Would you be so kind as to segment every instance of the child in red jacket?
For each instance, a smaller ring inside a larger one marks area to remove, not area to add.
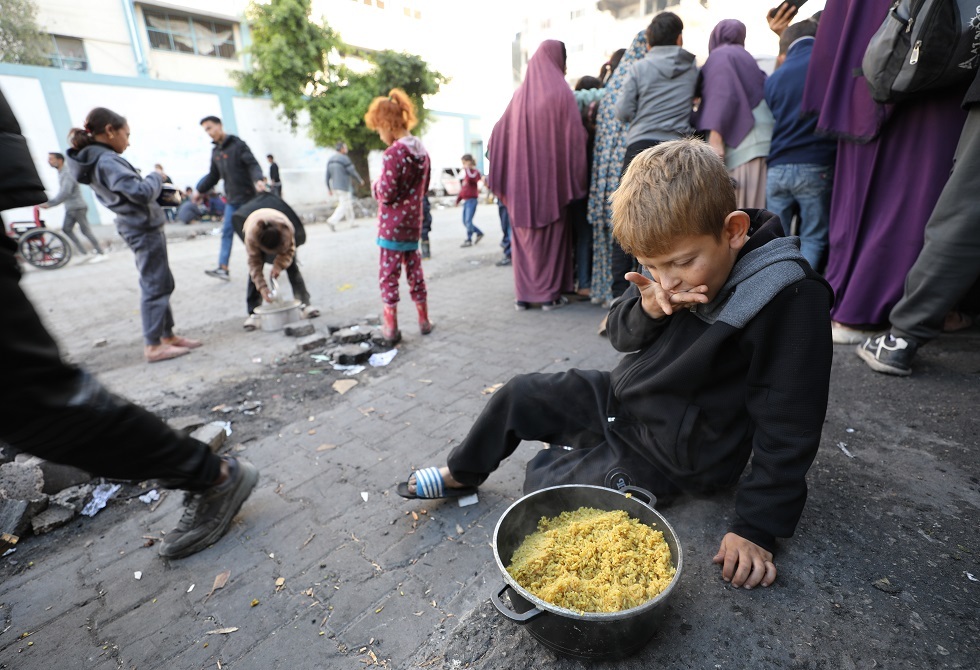
[[[456,204],[463,203],[463,223],[466,230],[466,239],[461,247],[468,247],[480,242],[484,235],[482,231],[474,225],[473,220],[478,201],[479,191],[478,186],[483,177],[476,167],[476,162],[471,154],[464,154],[461,159],[464,171],[461,180],[461,190],[457,197]]]

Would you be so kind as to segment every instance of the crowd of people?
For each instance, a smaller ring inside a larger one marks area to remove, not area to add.
[[[940,332],[970,327],[974,321],[977,266],[950,250],[969,240],[959,224],[955,237],[927,245],[926,252],[946,258],[922,258],[924,239],[933,241],[925,228],[955,165],[963,161],[966,111],[976,94],[963,98],[968,82],[887,106],[873,101],[860,71],[863,52],[891,6],[888,0],[861,3],[839,0],[807,19],[796,17],[797,7],[785,2],[766,16],[780,47],[773,74],[767,75],[745,48],[746,27],[740,20],[722,20],[711,32],[706,59],[699,69],[694,54],[684,48],[683,20],[672,12],[660,12],[627,48],[617,50],[596,76],[580,77],[572,92],[566,81],[564,44],[547,40],[528,62],[526,77],[490,136],[490,186],[507,208],[514,233],[515,298],[518,310],[538,305],[546,311],[564,305],[573,293],[590,296],[593,302],[610,307],[630,285],[623,277],[638,264],[613,238],[611,197],[634,156],[665,141],[691,136],[702,138],[725,162],[736,189],[738,207],[749,210],[766,208],[779,216],[786,234],[796,234],[809,264],[827,278],[836,295],[832,313],[832,338],[836,344],[859,344],[859,354],[877,371],[907,375],[915,350]],[[920,277],[959,276],[931,291],[944,296],[914,310],[904,307],[903,291],[924,295]],[[919,175],[914,188],[895,188],[908,179],[908,166],[914,164]],[[893,310],[904,324],[886,333]],[[961,261],[956,269],[944,269],[954,257]]]
[[[886,107],[874,102],[854,70],[871,33],[887,11],[889,0],[831,0],[822,15],[792,23],[795,8],[785,3],[768,17],[781,46],[777,70],[768,78],[744,48],[745,26],[732,19],[717,24],[702,69],[684,46],[681,17],[665,11],[576,92],[566,83],[566,47],[557,39],[543,42],[488,141],[489,185],[507,219],[517,309],[557,310],[573,291],[609,305],[605,327],[611,344],[626,355],[613,371],[580,370],[516,376],[494,394],[469,432],[441,466],[419,469],[397,487],[404,498],[444,498],[472,492],[526,439],[547,444],[528,464],[525,491],[567,483],[620,487],[635,483],[664,498],[736,487],[734,518],[713,559],[731,584],[750,588],[775,582],[775,538],[792,536],[806,502],[806,473],[816,455],[827,406],[833,343],[859,343],[859,355],[878,371],[907,375],[916,349],[939,333],[980,276],[977,231],[970,201],[976,175],[980,83]],[[107,391],[86,372],[65,363],[21,288],[14,251],[7,240],[0,247],[0,289],[7,305],[0,341],[18,397],[0,404],[0,438],[19,449],[115,478],[158,479],[189,492],[184,518],[161,545],[161,554],[174,559],[204,548],[222,534],[259,479],[254,467],[235,457],[221,457]],[[150,363],[185,355],[203,343],[177,334],[169,302],[175,284],[168,265],[161,206],[162,168],[143,177],[123,156],[131,133],[125,117],[98,107],[69,136],[68,170],[116,215],[116,228],[134,254],[140,277],[145,356]],[[373,99],[363,119],[387,147],[371,193],[378,202],[379,291],[384,310],[382,336],[391,344],[400,340],[397,307],[403,266],[422,335],[432,332],[423,267],[431,161],[425,147],[411,132],[418,122],[415,105],[402,89]],[[205,193],[222,178],[227,196],[218,265],[207,274],[226,280],[234,232],[238,231],[249,255],[248,309],[273,298],[263,267],[271,262],[273,279],[286,270],[301,301],[309,302],[295,256],[304,236],[300,220],[267,185],[247,145],[210,116],[200,122],[214,144],[211,169],[196,188]],[[26,177],[13,188],[0,183],[0,210],[47,201],[24,143],[3,159]],[[470,155],[464,161],[463,221],[470,246],[484,236],[472,220],[480,176]],[[340,158],[327,174],[345,191],[360,176]],[[20,138],[17,121],[0,95],[0,131]],[[922,173],[914,188],[894,188],[912,160]],[[137,456],[120,450],[136,441],[142,446]]]

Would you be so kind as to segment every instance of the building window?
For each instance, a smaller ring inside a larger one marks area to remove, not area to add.
[[[236,56],[233,25],[229,23],[191,16],[174,12],[143,9],[150,44],[152,48],[176,52],[232,59]]]
[[[53,67],[62,69],[83,71],[88,69],[87,59],[82,40],[76,38],[51,35],[51,50],[48,56]]]

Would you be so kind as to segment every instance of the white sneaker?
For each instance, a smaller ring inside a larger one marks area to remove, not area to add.
[[[104,254],[95,254],[89,259],[88,263],[91,264],[101,263],[107,261],[108,259],[107,255],[103,253]]]
[[[310,305],[303,304],[301,307],[301,312],[304,318],[310,319],[320,316],[320,310],[316,307]]]
[[[247,331],[253,331],[260,327],[261,323],[261,317],[253,313],[248,316],[243,325],[243,328]]]

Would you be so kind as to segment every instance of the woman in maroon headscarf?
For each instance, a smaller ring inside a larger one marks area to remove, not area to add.
[[[571,232],[566,225],[566,208],[571,201],[585,197],[588,189],[586,154],[587,135],[581,121],[574,95],[564,78],[566,53],[564,43],[554,40],[544,41],[529,61],[525,78],[493,129],[488,145],[490,186],[507,207],[512,223],[512,255],[517,309],[526,309],[532,304],[539,304],[547,311],[567,303],[561,293],[572,292]]]
[[[746,27],[740,20],[728,19],[718,23],[711,33],[709,41],[709,55],[699,75],[698,96],[702,99],[694,118],[695,128],[708,131],[708,142],[724,161],[732,177],[737,181],[736,193],[738,208],[765,208],[766,178],[766,159],[769,152],[773,123],[773,118],[764,100],[764,87],[766,76],[744,47]]]
[[[902,296],[905,278],[923,245],[925,225],[952,168],[953,154],[967,114],[959,107],[966,88],[929,92],[918,99],[892,106],[874,103],[859,68],[870,39],[885,18],[894,0],[829,0],[820,20],[809,67],[803,102],[803,112],[819,112],[817,130],[839,138],[829,225],[829,254],[825,276],[837,295],[832,311],[834,343],[858,343],[887,324],[890,310]]]

